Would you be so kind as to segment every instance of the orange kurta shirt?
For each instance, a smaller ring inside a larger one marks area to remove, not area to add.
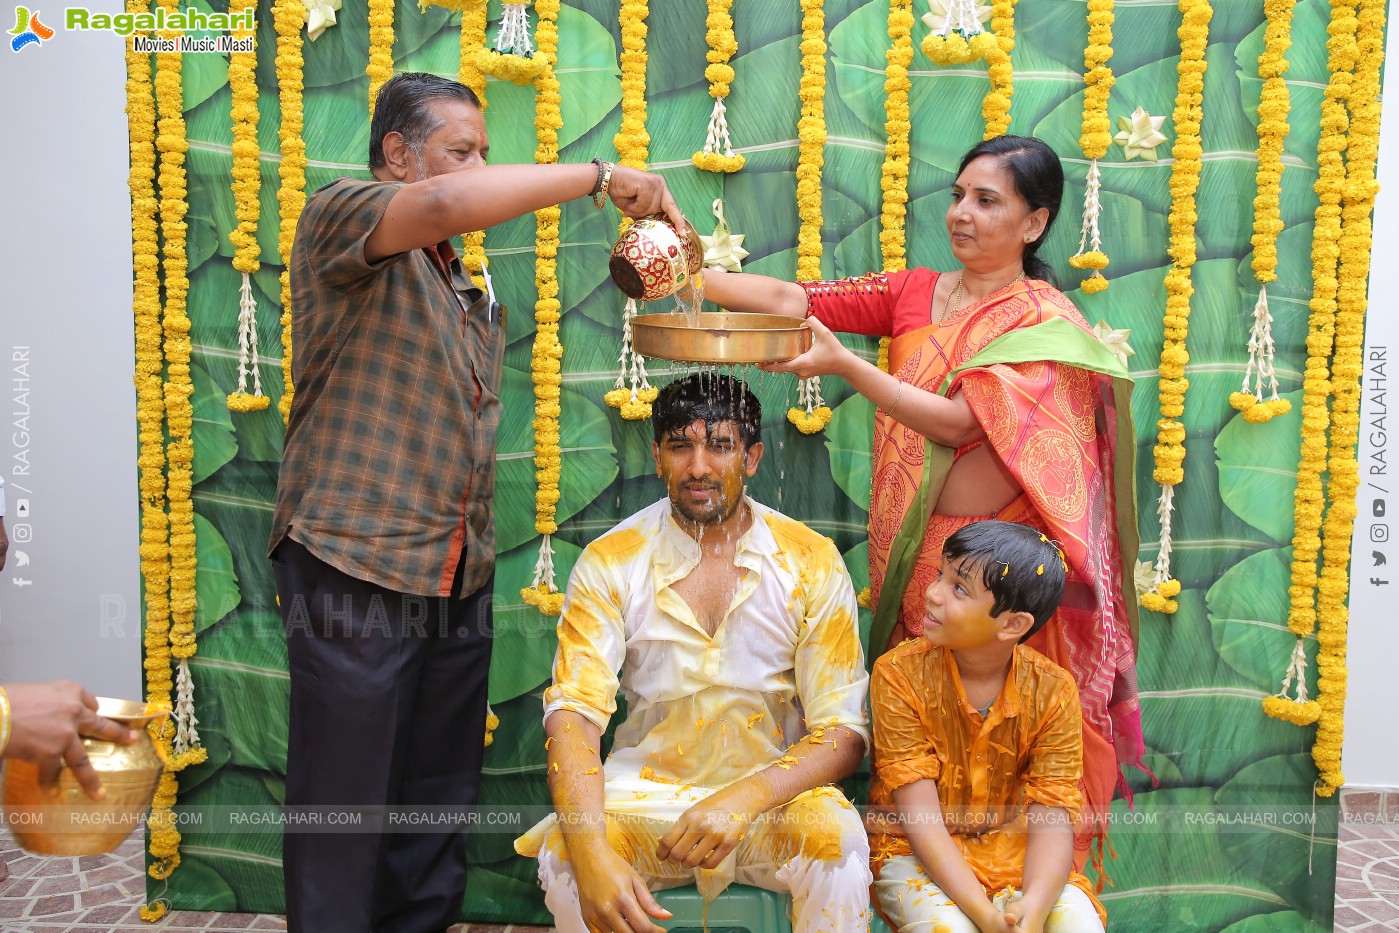
[[[893,790],[922,779],[935,780],[946,826],[971,869],[990,895],[1006,887],[1022,888],[1027,842],[1026,807],[1032,802],[1065,810],[1076,820],[1082,805],[1082,717],[1076,685],[1068,672],[1033,649],[1017,645],[1006,682],[984,719],[968,701],[953,653],[924,639],[908,640],[877,660],[871,682],[871,708],[874,724],[874,772],[867,823],[875,869],[888,857],[913,853],[897,822]],[[1088,878],[1073,872],[1068,881],[1088,894],[1105,917]]]

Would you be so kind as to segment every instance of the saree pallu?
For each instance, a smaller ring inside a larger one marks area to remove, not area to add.
[[[1034,525],[1061,546],[1069,569],[1061,607],[1029,644],[1071,672],[1079,686],[1084,716],[1085,816],[1104,821],[1115,786],[1129,796],[1120,767],[1140,764],[1143,748],[1133,646],[1135,604],[1122,595],[1138,552],[1127,370],[1099,343],[1068,298],[1038,279],[1019,282],[939,322],[929,323],[936,273],[914,270],[829,283],[807,283],[811,312],[835,329],[894,335],[889,351],[890,370],[902,381],[948,396],[962,392],[1000,460],[1024,492],[997,514]],[[889,646],[878,642],[900,621],[909,635],[922,633],[923,591],[936,575],[945,538],[975,517],[937,515],[932,509],[948,469],[961,452],[939,447],[880,411],[876,413],[873,451],[869,574],[876,613],[868,657],[872,659]]]

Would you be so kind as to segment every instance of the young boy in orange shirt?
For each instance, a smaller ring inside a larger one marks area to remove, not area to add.
[[[894,930],[945,930],[951,933],[1076,933],[1105,930],[1106,914],[1085,877],[1073,871],[1073,825],[1082,804],[1082,721],[1077,689],[1070,673],[1022,643],[1048,620],[1062,597],[1066,570],[1059,549],[1030,525],[984,520],[965,527],[946,540],[939,577],[927,588],[925,637],[904,642],[877,660],[871,683],[875,774],[871,792],[869,825],[878,905]]]

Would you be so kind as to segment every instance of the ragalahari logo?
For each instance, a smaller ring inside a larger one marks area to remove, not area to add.
[[[39,11],[35,10],[31,12],[27,7],[19,6],[15,9],[16,15],[15,27],[9,32],[12,37],[10,44],[12,51],[17,53],[29,45],[39,45],[53,37],[55,32],[39,20]]]

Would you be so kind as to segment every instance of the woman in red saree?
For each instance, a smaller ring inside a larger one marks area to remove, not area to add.
[[[789,362],[763,367],[799,375],[838,375],[876,405],[869,551],[871,587],[876,613],[868,657],[923,631],[923,592],[938,573],[943,543],[958,527],[989,517],[1031,524],[1060,545],[1069,567],[1063,606],[1030,644],[1074,674],[1083,705],[1086,814],[1103,820],[1125,764],[1139,764],[1143,749],[1133,647],[1135,604],[1123,595],[1137,551],[1128,376],[1065,296],[1050,284],[1051,270],[1035,255],[1058,211],[1064,181],[1057,155],[1038,139],[1004,136],[980,143],[963,158],[945,219],[953,252],[962,269],[942,273],[924,269],[872,274],[831,282],[789,283],[757,275],[706,272],[706,298],[732,310],[808,316],[813,348]],[[831,330],[891,337],[888,373],[838,343]],[[1080,865],[1086,855],[1088,833],[1080,834]]]

